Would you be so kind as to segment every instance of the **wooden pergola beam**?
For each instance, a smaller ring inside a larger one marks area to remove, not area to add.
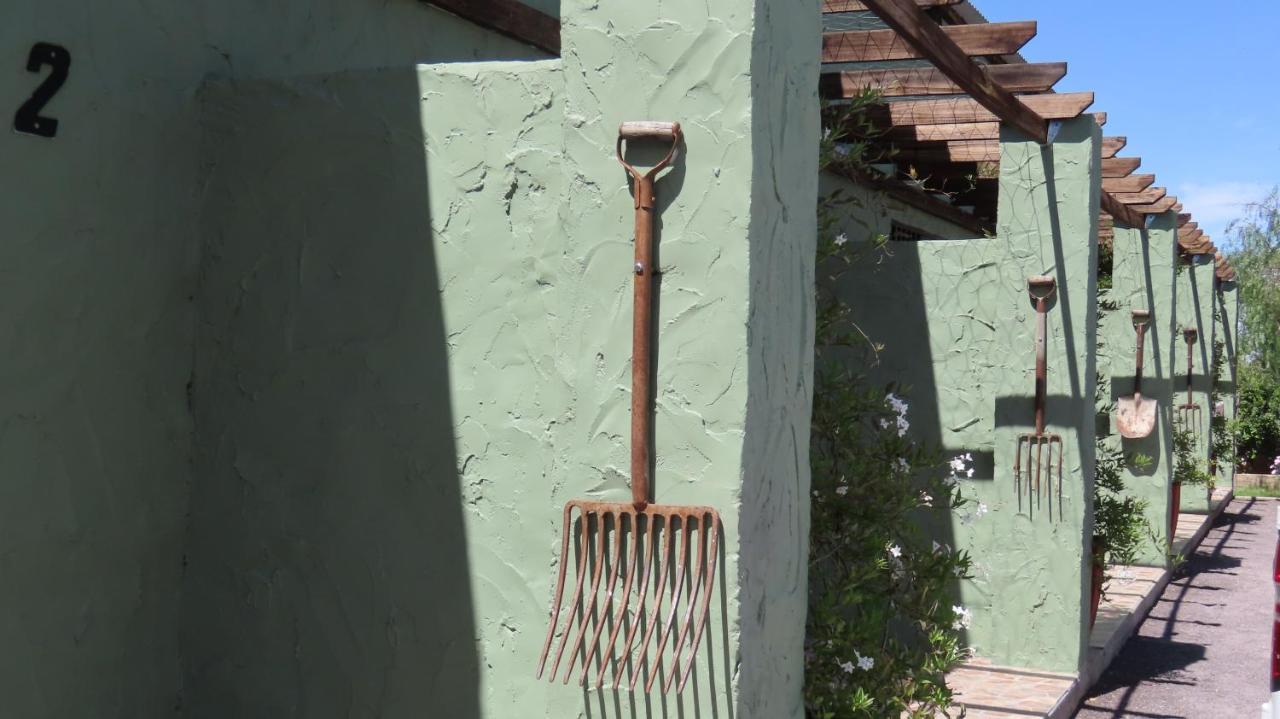
[[[862,0],[866,5],[912,47],[918,55],[927,59],[944,75],[976,102],[1006,123],[1042,144],[1048,143],[1048,129],[1045,119],[999,83],[961,47],[958,41],[911,0]],[[1020,32],[1026,35],[1026,27],[1021,31],[1008,28],[996,33],[986,29],[985,36],[989,42],[997,37],[1004,37],[1006,42],[1013,42]],[[991,27],[991,23],[948,27]],[[1035,24],[1031,23],[1030,34],[1022,44],[1035,35]]]
[[[1178,229],[1179,236],[1186,235],[1190,235],[1198,229],[1198,223],[1194,222],[1189,222]]]
[[[1186,225],[1192,218],[1192,214],[1188,213],[1179,213],[1177,217],[1178,226],[1181,227]]]
[[[926,54],[893,29],[883,30],[830,32],[822,34],[822,63],[869,62],[928,58]],[[1036,35],[1037,27],[1034,21],[1003,23],[991,23],[939,26],[929,18],[929,24],[937,30],[939,35],[946,38],[966,56],[1006,55],[1016,53]],[[890,0],[874,0],[876,4],[884,4]],[[881,14],[881,19],[893,27],[892,23]],[[912,6],[913,10],[924,14],[919,8]]]
[[[1094,112],[1093,115],[1097,123],[1100,127],[1106,125],[1108,120],[1108,116],[1106,112]]]
[[[855,97],[867,88],[875,89],[886,97],[966,94],[965,90],[937,67],[900,68],[896,67],[823,73],[820,79],[820,93],[824,98],[839,99]],[[990,79],[1009,92],[1038,93],[1049,91],[1067,72],[1067,63],[1011,63],[986,65],[984,69]]]
[[[1143,217],[1137,213],[1129,206],[1117,201],[1111,193],[1103,192],[1101,196],[1101,210],[1112,217],[1114,221],[1132,228],[1141,228],[1144,224]]]
[[[1102,152],[1101,157],[1105,159],[1115,157],[1117,153],[1127,145],[1127,137],[1121,136],[1117,137],[1104,137],[1102,144]]]
[[[1128,176],[1138,168],[1141,164],[1141,158],[1136,157],[1130,158],[1123,158],[1116,157],[1101,160],[1102,178],[1119,178]]]
[[[1184,242],[1190,244],[1196,244],[1204,235],[1203,231],[1198,229],[1184,235],[1179,233],[1178,238],[1179,242]]]
[[[1179,203],[1175,204],[1173,208],[1170,209],[1176,213],[1180,213],[1184,209],[1183,205],[1180,201]]]
[[[823,0],[821,11],[825,14],[864,11],[869,9],[864,2],[857,0]],[[964,0],[914,0],[917,5],[923,8],[957,5]]]
[[[1107,192],[1117,193],[1136,192],[1141,192],[1154,183],[1156,176],[1152,174],[1141,174],[1118,178],[1104,178],[1102,182],[1102,189]]]
[[[1165,197],[1167,193],[1166,188],[1156,187],[1136,192],[1118,193],[1114,193],[1115,198],[1120,202],[1127,205],[1143,205],[1155,203]]]
[[[865,115],[881,127],[897,127],[915,125],[936,125],[999,122],[1001,118],[972,98],[957,99],[903,100],[870,106]],[[1092,92],[1077,93],[1060,93],[1018,96],[1019,100],[1030,110],[1031,114],[1023,118],[1038,117],[1042,121],[1048,119],[1067,119],[1079,116],[1095,100]],[[1041,136],[1047,136],[1047,127],[1038,127]]]
[[[1177,198],[1173,196],[1167,196],[1155,203],[1139,205],[1127,205],[1135,211],[1144,214],[1160,214],[1170,210],[1177,202]]]
[[[542,12],[517,0],[424,0],[429,4],[476,24],[558,56],[561,52],[560,19]]]

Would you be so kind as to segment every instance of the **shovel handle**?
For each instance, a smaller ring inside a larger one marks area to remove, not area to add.
[[[1150,312],[1146,310],[1132,310],[1132,320],[1137,333],[1134,395],[1140,397],[1144,362],[1144,353],[1145,335],[1150,316]]]
[[[617,144],[617,159],[634,179],[635,207],[635,246],[633,308],[633,345],[631,413],[631,486],[633,503],[638,511],[644,511],[650,500],[650,474],[652,451],[653,421],[652,353],[653,337],[652,307],[654,281],[657,273],[654,263],[654,224],[656,175],[675,159],[681,139],[680,125],[675,122],[638,121],[621,123]],[[665,157],[648,172],[641,173],[624,159],[624,141],[643,138],[668,140],[672,143]]]

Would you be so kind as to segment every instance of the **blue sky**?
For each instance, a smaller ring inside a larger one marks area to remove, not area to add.
[[[1020,0],[973,0],[973,4],[991,21],[1038,20],[1038,34],[1021,52],[1028,61],[1068,61],[1069,74],[1055,87],[1059,91],[1093,90],[1097,97],[1091,110],[1109,113],[1104,135],[1127,135],[1129,142],[1122,155],[1143,157],[1139,173],[1156,173],[1156,185],[1167,187],[1221,247],[1226,239],[1224,227],[1241,213],[1241,204],[1256,200],[1280,181],[1280,3],[1276,0],[1109,0],[1034,1]]]

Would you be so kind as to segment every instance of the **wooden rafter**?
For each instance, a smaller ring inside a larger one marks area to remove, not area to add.
[[[885,30],[830,32],[822,34],[822,58],[823,63],[860,62],[919,59],[926,56],[893,29]],[[1015,53],[1036,35],[1036,22],[988,23],[939,27],[930,20],[930,24],[936,28],[965,54],[972,56],[1003,55]]]
[[[558,56],[561,50],[559,18],[547,14],[516,0],[424,0],[430,4],[476,24]]]
[[[1179,233],[1178,238],[1179,242],[1184,242],[1190,244],[1196,244],[1204,235],[1203,231],[1198,229],[1184,235]]]
[[[1130,227],[1136,228],[1144,226],[1142,217],[1129,206],[1119,202],[1109,193],[1103,192],[1101,196],[1101,209],[1116,221]]]
[[[860,184],[877,189],[906,204],[922,211],[947,220],[976,234],[980,235],[988,229],[978,218],[931,196],[897,179],[877,177],[854,170],[845,172],[849,177]]]
[[[931,18],[912,0],[861,0],[921,57],[928,59],[937,69],[976,102],[1002,120],[1042,144],[1048,142],[1048,129],[1045,119],[1003,86],[982,66],[976,63],[954,37]],[[1001,32],[985,31],[988,39],[1003,36],[1009,43],[1017,34],[1011,28]],[[950,27],[991,27],[991,23],[967,26],[963,25]],[[1035,35],[1035,24],[1031,23],[1030,36]]]
[[[1165,197],[1167,193],[1167,189],[1160,187],[1155,188],[1151,188],[1137,192],[1121,193],[1114,193],[1115,198],[1121,203],[1129,205],[1142,205],[1155,203]]]
[[[1198,229],[1198,222],[1189,222],[1178,229],[1179,236],[1186,235],[1190,235]]]
[[[1107,124],[1108,117],[1106,112],[1094,112],[1093,115],[1097,123],[1101,127]]]
[[[891,127],[915,125],[932,125],[999,122],[1000,117],[971,98],[954,99],[910,100],[895,101],[869,107],[866,116],[882,127]],[[1043,119],[1067,119],[1079,116],[1094,100],[1093,93],[1084,92],[1017,96],[1037,116]]]
[[[1180,202],[1175,204],[1173,208],[1171,208],[1173,212],[1178,213],[1182,212],[1183,208],[1183,204]]]
[[[822,7],[823,13],[834,13],[864,11],[869,9],[864,3],[858,0],[823,0]],[[915,0],[916,4],[924,8],[956,5],[964,0]]]
[[[1189,213],[1179,213],[1177,217],[1178,226],[1180,227],[1184,226],[1191,221],[1192,215]]]
[[[1141,165],[1141,158],[1123,158],[1116,157],[1101,160],[1102,178],[1118,178],[1128,176]]]
[[[936,67],[915,67],[911,68],[885,68],[824,73],[819,81],[822,97],[837,99],[855,97],[864,89],[873,88],[886,97],[964,94],[965,90]],[[1048,92],[1067,72],[1067,63],[1009,63],[983,66],[990,79],[1009,92],[1035,93]]]
[[[1169,211],[1177,202],[1177,198],[1173,196],[1167,196],[1155,203],[1138,205],[1127,206],[1138,212],[1144,214],[1159,214]]]
[[[1118,137],[1104,137],[1102,144],[1102,159],[1115,157],[1117,153],[1127,145],[1127,137],[1120,136]]]
[[[1102,187],[1103,191],[1115,193],[1136,192],[1141,192],[1151,185],[1155,180],[1155,175],[1151,174],[1141,174],[1118,178],[1105,178],[1102,182]]]

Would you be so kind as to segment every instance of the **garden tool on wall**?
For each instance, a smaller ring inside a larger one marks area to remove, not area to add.
[[[1200,437],[1202,414],[1201,407],[1193,401],[1192,388],[1192,377],[1194,369],[1193,352],[1193,347],[1198,337],[1198,330],[1194,328],[1184,328],[1183,333],[1187,348],[1187,366],[1186,379],[1187,403],[1178,406],[1178,421],[1182,429],[1191,431],[1198,442]]]
[[[1154,431],[1157,414],[1157,402],[1153,399],[1141,396],[1141,385],[1144,360],[1144,339],[1147,326],[1150,320],[1150,312],[1146,310],[1132,310],[1132,319],[1137,335],[1134,392],[1133,396],[1120,398],[1117,402],[1117,427],[1122,437],[1132,439],[1146,438]]]
[[[710,612],[722,529],[718,510],[707,506],[664,505],[649,503],[654,410],[651,366],[653,325],[655,178],[676,159],[682,136],[678,122],[623,122],[617,142],[618,159],[634,181],[635,237],[631,419],[631,503],[571,499],[564,508],[559,567],[549,624],[536,675],[541,678],[551,657],[550,680],[554,682],[567,647],[571,654],[562,681],[569,683],[576,663],[581,669],[580,685],[585,687],[593,670],[597,689],[604,686],[608,674],[614,687],[621,688],[626,674],[632,691],[643,674],[645,692],[651,691],[659,674],[666,673],[660,691],[668,692],[679,675],[678,691],[683,691],[692,669]],[[661,140],[671,145],[664,158],[646,173],[634,168],[624,157],[624,143],[638,140]],[[571,542],[577,553],[575,585],[568,603],[562,607]],[[664,651],[669,647],[670,662],[664,667]],[[550,653],[553,643],[559,644],[552,658]]]
[[[1063,441],[1060,435],[1045,432],[1045,398],[1047,386],[1046,336],[1047,332],[1047,304],[1057,288],[1053,277],[1033,276],[1028,279],[1028,292],[1036,304],[1036,331],[1035,348],[1036,352],[1035,383],[1035,432],[1019,435],[1014,467],[1016,488],[1020,499],[1025,484],[1030,505],[1033,493],[1035,506],[1039,507],[1042,494],[1042,479],[1050,498],[1050,510],[1052,514],[1052,493],[1056,481],[1060,508],[1062,496]]]

